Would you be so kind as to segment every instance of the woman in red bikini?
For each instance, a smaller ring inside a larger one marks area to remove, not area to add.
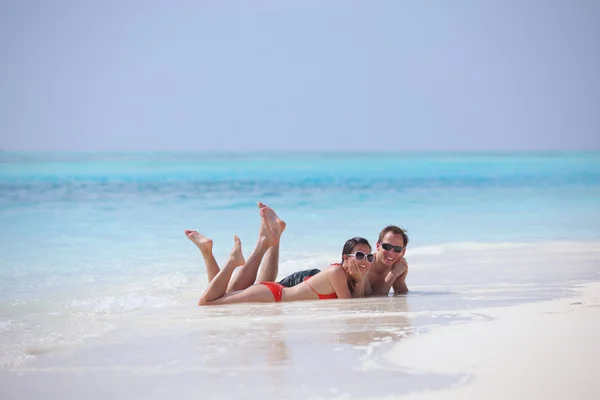
[[[212,305],[257,302],[281,302],[340,298],[345,299],[351,298],[356,283],[362,281],[370,268],[374,257],[371,252],[372,248],[366,239],[357,237],[348,240],[343,247],[341,264],[334,264],[296,286],[288,288],[271,281],[266,281],[255,284],[241,290],[228,291],[229,282],[233,273],[236,268],[247,263],[242,255],[241,242],[235,235],[233,249],[228,260],[223,268],[219,269],[216,262],[207,263],[207,268],[209,279],[209,285],[200,299],[198,305]],[[271,231],[265,215],[261,212],[262,223],[257,246],[247,262],[260,264],[262,257],[269,247],[274,246],[278,241],[278,236]],[[195,231],[186,231],[186,236],[200,248],[205,260],[215,259],[212,255],[212,241],[204,237]]]

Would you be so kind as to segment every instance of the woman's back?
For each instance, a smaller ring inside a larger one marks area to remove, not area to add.
[[[345,270],[338,264],[333,264],[321,272],[307,279],[303,282],[293,287],[283,289],[282,301],[316,300],[321,299],[350,298],[349,289],[346,289],[348,293],[337,293],[334,286],[341,286],[342,281],[347,288],[347,278]]]

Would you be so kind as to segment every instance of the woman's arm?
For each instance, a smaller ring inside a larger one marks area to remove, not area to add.
[[[347,275],[354,280],[354,284],[353,289],[351,292],[352,298],[361,298],[365,296],[366,290],[366,285],[367,281],[362,273],[358,264],[354,258],[349,258],[351,259],[346,260],[347,264]]]
[[[361,298],[365,296],[365,281],[367,281],[363,279],[362,281],[356,281],[352,293],[352,298]]]

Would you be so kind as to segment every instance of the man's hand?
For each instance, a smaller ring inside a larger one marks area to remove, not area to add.
[[[406,259],[402,256],[392,267],[391,271],[395,278],[402,277],[404,274],[404,278],[405,278],[408,271],[408,265]]]
[[[391,272],[394,274],[398,274],[392,286],[395,294],[405,294],[408,292],[408,288],[406,284],[406,279],[408,272],[408,265],[404,257],[401,257],[394,265]]]

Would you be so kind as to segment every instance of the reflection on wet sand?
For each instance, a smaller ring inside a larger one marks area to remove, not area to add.
[[[131,397],[129,388],[135,387],[135,398],[147,398],[156,393],[150,387],[163,387],[177,397],[177,390],[181,388],[180,397],[187,398],[194,394],[204,398],[281,398],[294,399],[339,397],[344,394],[358,397],[399,395],[426,389],[440,389],[454,384],[463,378],[459,375],[413,374],[386,361],[384,354],[395,342],[411,334],[415,327],[409,308],[410,296],[332,301],[311,301],[281,304],[248,304],[200,309],[191,314],[187,307],[160,314],[152,313],[129,322],[121,321],[120,329],[96,344],[83,348],[77,353],[33,363],[28,371],[15,371],[11,376],[19,381],[13,384],[21,390],[31,387],[25,382],[48,382],[50,374],[57,385],[70,384],[70,398],[75,399],[108,385],[124,392],[115,394]],[[77,370],[78,378],[74,385],[68,377]],[[151,376],[153,386],[143,384]],[[97,370],[103,370],[102,379],[98,378]]]
[[[340,333],[337,337],[337,342],[357,346],[366,346],[376,343],[388,343],[411,336],[411,326],[410,319],[406,316],[409,311],[409,304],[406,296],[397,296],[391,299],[389,298],[383,298],[375,300],[365,308],[363,315],[351,317],[345,320],[347,331]]]
[[[411,335],[411,324],[407,314],[409,310],[409,304],[406,296],[398,296],[340,302],[305,302],[288,307],[249,306],[234,325],[220,323],[215,325],[220,329],[210,329],[198,336],[199,351],[207,354],[202,360],[215,366],[226,364],[248,365],[257,362],[265,362],[271,366],[279,366],[294,363],[300,357],[289,348],[319,343],[333,343],[348,346],[347,350],[359,352],[365,351],[354,347],[393,342]],[[228,318],[237,318],[230,314]],[[339,347],[332,353],[339,352]]]
[[[215,319],[215,323],[208,330],[200,329],[196,338],[197,351],[203,355],[202,361],[213,368],[226,367],[233,365],[239,366],[251,366],[262,363],[269,365],[285,364],[289,359],[289,351],[284,340],[282,333],[284,325],[278,321],[284,311],[278,307],[266,307],[262,305],[251,305],[246,308],[246,313],[229,313],[222,307],[217,311],[220,315]],[[224,324],[224,320],[229,320]]]
[[[356,300],[324,302],[301,302],[269,307],[261,306],[246,306],[242,320],[237,321],[239,329],[224,329],[215,335],[215,343],[228,343],[229,351],[213,355],[211,366],[223,366],[226,370],[235,371],[234,383],[245,385],[250,382],[246,387],[268,387],[275,395],[278,391],[287,390],[285,398],[301,398],[349,393],[356,396],[397,394],[423,388],[445,387],[456,382],[461,377],[451,376],[413,375],[388,363],[383,356],[394,343],[410,335],[412,331],[408,296],[398,296]],[[224,379],[222,374],[213,377],[217,382]],[[199,337],[199,343],[206,342]]]

